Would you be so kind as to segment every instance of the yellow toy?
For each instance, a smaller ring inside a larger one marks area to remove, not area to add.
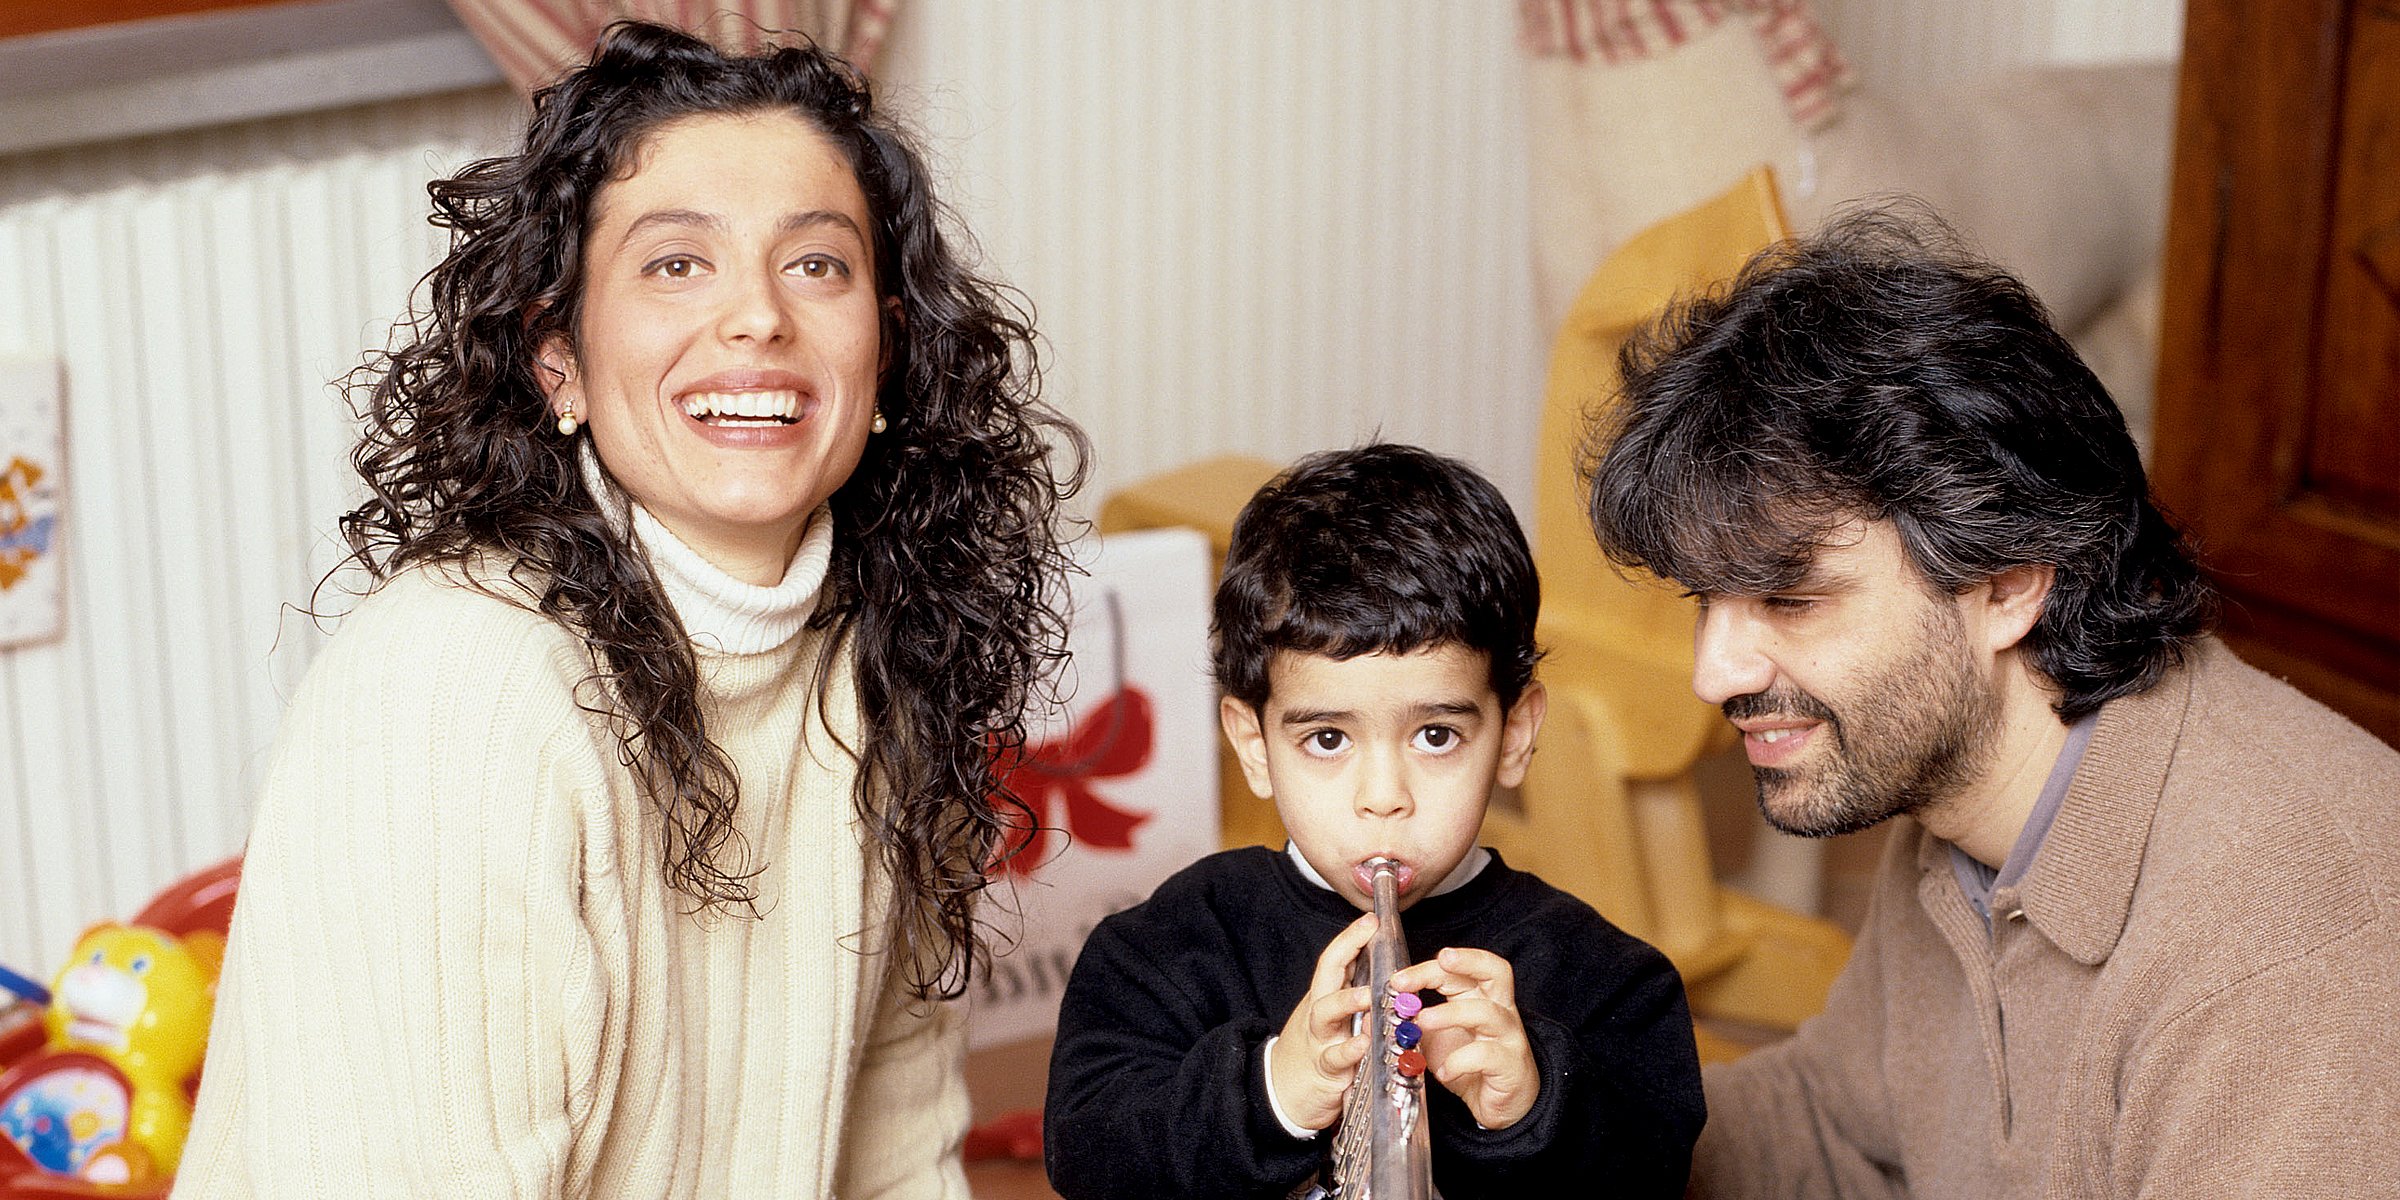
[[[41,1106],[60,1113],[67,1144],[50,1143],[69,1156],[66,1164],[40,1164],[97,1183],[140,1185],[170,1178],[178,1163],[193,1109],[187,1085],[200,1066],[214,1006],[214,990],[225,947],[222,935],[202,929],[182,938],[152,927],[104,923],[85,933],[55,983],[44,1021],[49,1035],[45,1055],[93,1056],[123,1075],[124,1097]],[[93,1090],[103,1081],[89,1071],[56,1080],[54,1101]],[[19,1140],[37,1161],[47,1158]]]

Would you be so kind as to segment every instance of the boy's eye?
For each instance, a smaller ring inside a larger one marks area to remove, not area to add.
[[[1447,753],[1456,748],[1463,740],[1462,735],[1454,728],[1435,724],[1418,730],[1413,739],[1418,750],[1436,754]]]
[[[1331,729],[1320,729],[1307,735],[1303,743],[1305,749],[1319,756],[1338,754],[1347,747],[1349,740],[1346,734],[1339,730]]]

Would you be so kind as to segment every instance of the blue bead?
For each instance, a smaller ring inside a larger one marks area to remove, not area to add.
[[[1405,1020],[1398,1023],[1394,1030],[1394,1040],[1401,1049],[1410,1049],[1416,1047],[1421,1039],[1421,1029],[1415,1022]]]

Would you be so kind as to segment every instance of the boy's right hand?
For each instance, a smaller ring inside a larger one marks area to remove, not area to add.
[[[1341,1111],[1343,1097],[1367,1048],[1365,1033],[1352,1034],[1353,1018],[1371,1005],[1371,989],[1346,986],[1352,963],[1374,934],[1377,919],[1370,913],[1362,915],[1333,939],[1317,960],[1309,991],[1292,1012],[1270,1054],[1268,1065],[1277,1102],[1287,1120],[1303,1128],[1319,1131],[1333,1124]]]

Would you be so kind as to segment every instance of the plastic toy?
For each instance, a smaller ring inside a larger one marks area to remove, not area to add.
[[[0,1033],[0,1200],[80,1196],[163,1197],[177,1166],[190,1119],[238,872],[238,860],[201,872],[166,892],[130,924],[105,923],[87,931],[54,981],[40,1025]]]

